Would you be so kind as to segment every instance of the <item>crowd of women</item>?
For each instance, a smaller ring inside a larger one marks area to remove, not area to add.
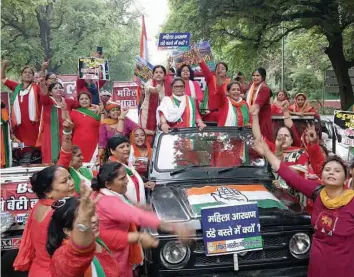
[[[253,72],[251,84],[247,85],[243,77],[238,75],[237,81],[227,78],[228,65],[220,61],[212,73],[201,56],[195,51],[202,73],[206,79],[207,89],[203,92],[194,78],[194,73],[189,65],[182,65],[175,76],[162,65],[153,67],[153,78],[146,83],[140,105],[139,125],[127,117],[128,110],[111,101],[109,92],[97,90],[102,84],[79,79],[77,89],[78,100],[64,99],[62,85],[56,81],[56,74],[46,73],[47,63],[43,63],[38,82],[34,82],[34,71],[28,66],[21,73],[21,83],[8,80],[5,75],[7,63],[3,61],[1,75],[3,83],[13,91],[11,98],[11,117],[2,116],[2,127],[3,120],[11,123],[11,139],[32,147],[41,147],[44,163],[56,163],[33,175],[31,185],[40,200],[31,211],[23,236],[19,253],[14,264],[16,270],[29,271],[29,276],[133,276],[135,269],[143,263],[142,248],[158,247],[157,239],[144,232],[142,227],[149,227],[174,234],[180,239],[186,241],[193,237],[193,231],[182,225],[172,225],[162,221],[146,205],[145,191],[154,189],[155,184],[146,179],[148,161],[152,154],[151,146],[156,130],[168,133],[171,128],[183,128],[196,127],[201,131],[208,126],[204,122],[213,121],[219,126],[252,128],[255,140],[254,149],[267,158],[273,168],[275,177],[274,186],[298,196],[311,214],[314,228],[313,245],[311,251],[309,276],[345,276],[346,272],[354,272],[354,222],[354,190],[350,189],[352,182],[347,180],[348,172],[345,164],[337,158],[330,157],[320,141],[313,125],[309,124],[303,134],[298,134],[290,115],[317,115],[315,110],[310,106],[304,93],[297,94],[292,105],[286,91],[279,91],[271,105],[272,92],[266,83],[266,70],[260,67]],[[284,125],[273,132],[272,115],[283,115]],[[100,164],[98,173],[83,166],[84,161]],[[334,225],[325,226],[322,219],[324,215],[330,217]]]

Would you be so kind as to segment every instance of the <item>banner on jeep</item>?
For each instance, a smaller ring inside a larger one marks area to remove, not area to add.
[[[354,112],[336,110],[334,113],[334,118],[333,122],[339,136],[340,134],[341,138],[341,142],[337,136],[337,141],[349,146],[354,147]]]
[[[207,186],[199,188],[194,188],[186,189],[186,194],[193,211],[196,215],[200,215],[201,208],[222,205],[232,205],[245,204],[251,201],[257,202],[258,207],[263,208],[274,208],[287,209],[283,203],[278,200],[275,196],[268,191],[264,185],[252,184],[247,185],[234,185],[212,186]]]
[[[186,64],[191,65],[192,69],[197,73],[201,71],[200,67],[195,56],[191,50],[191,48],[182,47],[182,48],[177,49],[172,52],[172,55],[176,68],[180,68],[181,65]],[[197,50],[201,55],[212,73],[215,69],[215,62],[212,53],[209,41],[203,41],[205,42],[198,43],[196,46]]]
[[[109,79],[109,74],[108,61],[104,59],[100,58],[90,57],[79,58],[78,63],[78,70],[79,78],[82,79],[100,80],[104,80],[108,81],[110,78]]]
[[[204,244],[206,252],[206,255],[222,255],[241,252],[259,250],[263,248],[263,243],[261,233],[261,228],[259,220],[259,215],[257,203],[253,202],[254,203],[249,203],[230,206],[206,207],[201,210],[201,220]]]
[[[137,106],[136,97],[137,93],[137,89],[138,87],[136,83],[132,82],[120,82],[116,81],[113,85],[112,92],[112,100],[120,104],[122,108],[136,108]]]
[[[22,182],[17,182],[1,183],[1,198],[0,205],[1,212],[8,212],[12,214],[15,222],[22,224],[26,220],[25,218],[29,212],[34,206],[37,203],[38,199],[36,195],[32,190],[29,181],[24,181]]]

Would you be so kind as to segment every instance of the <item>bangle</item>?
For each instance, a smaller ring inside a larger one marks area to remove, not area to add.
[[[141,236],[139,231],[138,236],[137,244],[138,242],[139,244],[141,240]]]
[[[123,118],[119,117],[118,120],[123,120],[124,122],[125,118]]]
[[[72,134],[72,130],[71,130],[68,132],[63,129],[63,133],[64,135],[68,135]]]

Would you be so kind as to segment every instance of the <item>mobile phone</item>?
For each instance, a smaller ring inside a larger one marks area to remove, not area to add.
[[[97,51],[101,56],[103,52],[103,47],[97,47]]]

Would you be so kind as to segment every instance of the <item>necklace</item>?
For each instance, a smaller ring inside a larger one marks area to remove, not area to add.
[[[138,148],[141,156],[143,157],[147,157],[148,153],[148,150],[145,148]]]

